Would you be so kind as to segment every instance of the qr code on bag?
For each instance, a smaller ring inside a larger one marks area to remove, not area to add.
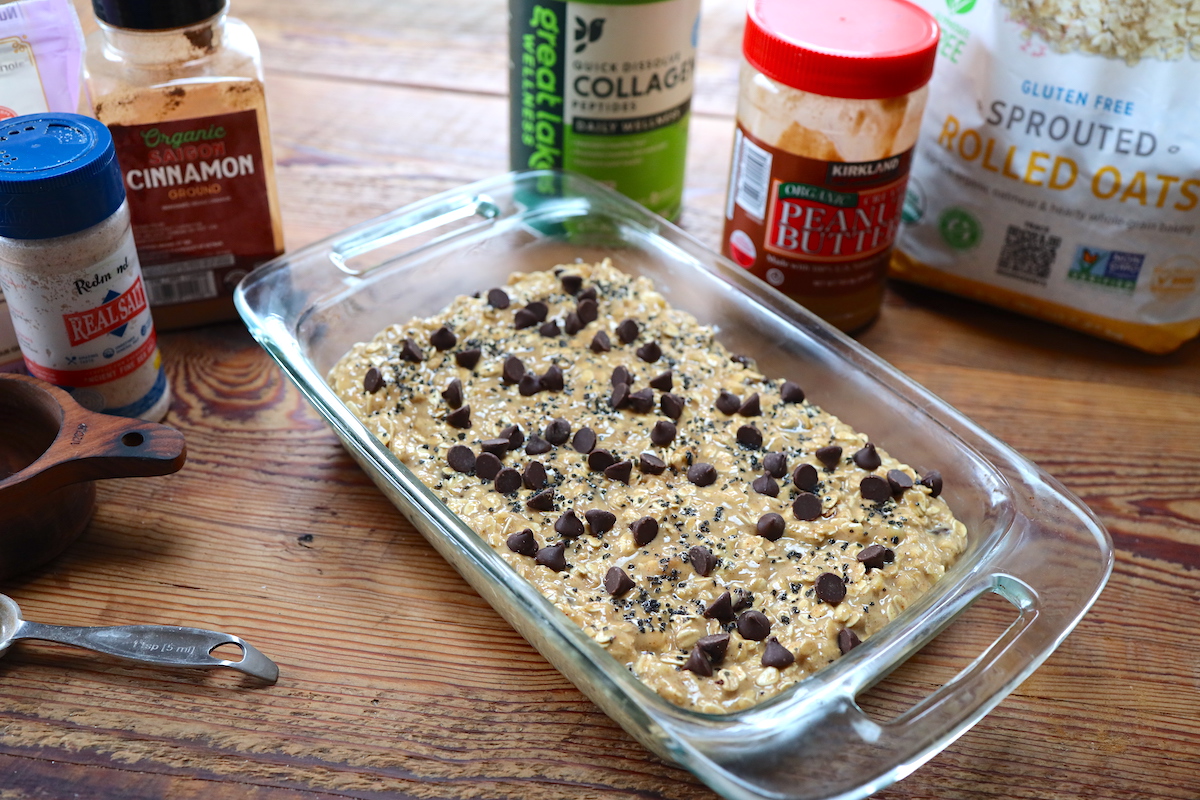
[[[1061,237],[1050,234],[1048,227],[1026,222],[1023,227],[1008,225],[1003,246],[1000,253],[997,268],[999,274],[1042,285],[1046,284],[1062,241]]]

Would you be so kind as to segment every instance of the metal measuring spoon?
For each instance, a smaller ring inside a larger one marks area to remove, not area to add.
[[[185,627],[154,625],[133,625],[102,627],[80,627],[49,625],[23,620],[18,603],[0,593],[0,656],[14,642],[21,639],[34,639],[71,645],[130,660],[158,666],[196,668],[225,667],[239,671],[271,684],[277,681],[279,672],[276,664],[251,645],[236,636],[218,632]],[[216,647],[232,643],[243,650],[241,661],[230,661],[209,655]]]

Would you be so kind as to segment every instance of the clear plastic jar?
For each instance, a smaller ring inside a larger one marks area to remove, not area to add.
[[[938,40],[937,24],[926,12],[904,0],[857,0],[853,3],[832,4],[821,0],[755,0],[748,10],[735,137],[722,246],[725,255],[844,331],[858,330],[876,317],[882,303],[888,259],[900,220],[912,151],[917,139]]]

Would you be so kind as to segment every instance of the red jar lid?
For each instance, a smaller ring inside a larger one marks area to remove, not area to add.
[[[750,0],[742,48],[747,61],[766,76],[796,89],[834,97],[862,99],[895,97],[909,93],[927,83],[932,73],[939,35],[938,24],[927,12],[906,0]]]

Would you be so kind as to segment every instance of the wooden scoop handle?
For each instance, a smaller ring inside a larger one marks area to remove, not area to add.
[[[66,485],[99,479],[163,475],[180,470],[186,458],[186,447],[183,434],[174,428],[156,423],[93,412],[83,408],[64,390],[36,379],[9,375],[6,380],[19,379],[33,384],[43,395],[43,402],[54,402],[61,410],[61,427],[52,444],[35,462],[0,482],[0,497],[7,501],[37,498]]]

